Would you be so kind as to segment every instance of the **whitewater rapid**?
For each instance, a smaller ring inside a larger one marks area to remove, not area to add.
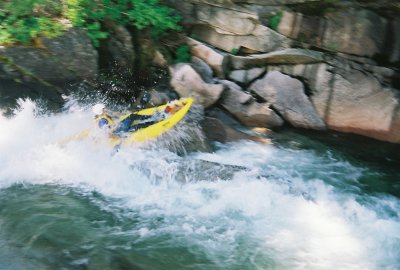
[[[92,116],[88,108],[73,105],[63,113],[42,115],[34,101],[20,101],[20,108],[12,118],[1,116],[0,121],[0,189],[6,189],[16,185],[50,185],[76,188],[84,192],[97,192],[110,199],[110,205],[100,205],[105,209],[129,209],[117,214],[124,218],[139,214],[141,223],[122,233],[133,234],[144,241],[167,233],[173,235],[177,242],[168,244],[190,247],[213,263],[215,269],[400,269],[400,199],[388,194],[365,194],[359,179],[366,175],[380,175],[372,169],[354,164],[328,150],[322,154],[311,149],[295,149],[244,141],[227,144],[216,144],[213,152],[191,152],[179,154],[169,148],[152,143],[122,148],[117,151],[89,140],[73,141],[63,145],[57,143],[60,139],[71,135],[92,124]],[[154,221],[160,219],[164,221],[158,225]]]

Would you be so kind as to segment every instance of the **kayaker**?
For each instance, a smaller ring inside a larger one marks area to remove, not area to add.
[[[112,130],[112,134],[121,135],[128,132],[132,132],[139,129],[146,127],[155,123],[156,122],[152,115],[141,115],[134,113],[131,114],[118,123],[115,123],[116,119],[118,119],[118,116],[106,109],[104,104],[100,104],[93,105],[92,109],[99,127],[102,129],[108,129]]]
[[[92,107],[92,110],[95,116],[95,119],[99,127],[103,129],[106,128],[111,128],[113,125],[113,119],[114,117],[110,112],[106,111],[105,106],[105,105],[100,103],[98,104],[97,104]]]

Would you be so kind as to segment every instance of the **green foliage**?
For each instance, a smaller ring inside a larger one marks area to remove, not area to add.
[[[189,62],[191,57],[190,48],[188,45],[183,45],[177,48],[175,55],[176,55],[174,62],[175,63],[182,63]]]
[[[157,37],[169,30],[180,30],[178,23],[181,17],[173,15],[173,10],[160,4],[158,0],[0,0],[0,44],[28,44],[38,37],[54,37],[60,35],[67,27],[60,22],[63,20],[76,27],[86,29],[95,46],[99,46],[99,40],[106,38],[108,34],[102,27],[103,21],[110,20],[119,25],[130,25],[135,27],[140,30],[147,28],[151,28],[155,37]]]
[[[328,50],[336,51],[339,47],[339,44],[335,42],[328,42],[330,43],[326,43],[325,46]]]
[[[8,45],[17,43],[28,44],[33,40],[40,36],[53,37],[60,35],[64,29],[64,25],[60,23],[57,19],[49,16],[50,12],[59,12],[59,11],[54,4],[54,1],[48,0],[16,0],[12,1],[5,1],[0,4],[0,44]]]
[[[237,55],[239,52],[239,48],[234,48],[232,49],[231,49],[230,53],[234,55]]]
[[[276,14],[277,15],[272,16],[269,20],[268,26],[272,29],[276,31],[278,27],[282,17],[283,13],[281,11]]]

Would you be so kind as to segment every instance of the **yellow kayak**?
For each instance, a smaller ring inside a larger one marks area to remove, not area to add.
[[[127,137],[121,138],[115,136],[114,138],[110,138],[110,142],[112,145],[123,144],[133,144],[139,142],[145,141],[151,139],[156,138],[164,133],[170,129],[178,123],[186,114],[190,108],[193,101],[193,98],[185,98],[175,101],[175,105],[179,107],[179,109],[167,118],[149,126],[127,134]],[[157,107],[147,108],[134,113],[141,115],[152,115],[157,112],[163,111],[169,104],[165,104]],[[122,120],[127,117],[132,113],[127,113],[119,119]]]
[[[173,107],[178,108],[176,111],[170,112],[168,117],[160,121],[150,125],[146,127],[130,133],[125,133],[124,136],[112,135],[109,139],[109,143],[113,146],[122,144],[127,145],[145,141],[151,139],[156,138],[166,132],[177,124],[186,114],[189,110],[193,102],[193,98],[183,98],[173,102]],[[133,113],[140,115],[153,115],[158,112],[162,112],[172,103],[168,103],[157,107],[154,107],[141,110],[140,111],[130,112],[121,116],[117,122],[124,120],[128,116]],[[77,140],[85,138],[90,136],[93,130],[91,129],[87,129],[74,136],[67,138],[60,143],[64,143],[73,140]],[[97,125],[94,129],[99,129],[98,128]]]

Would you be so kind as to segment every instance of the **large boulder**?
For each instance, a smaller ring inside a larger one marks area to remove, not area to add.
[[[57,38],[51,39],[42,39],[43,48],[22,47],[0,47],[0,67],[9,79],[22,80],[33,80],[58,84],[64,84],[67,82],[75,82],[87,79],[92,79],[96,77],[98,73],[98,55],[90,40],[84,31],[72,28],[63,35]]]
[[[209,5],[201,5],[196,9],[197,15],[197,19],[202,23],[211,25],[213,28],[220,29],[234,35],[248,35],[252,34],[258,23],[258,16],[254,14],[247,13]]]
[[[201,59],[207,63],[213,70],[216,76],[223,78],[224,76],[228,58],[226,54],[221,53],[200,42],[196,40],[191,38],[187,38],[187,42],[190,47],[190,51],[192,55],[197,57]]]
[[[280,34],[265,26],[258,24],[250,35],[237,35],[206,25],[196,25],[192,27],[191,34],[194,35],[199,39],[227,52],[234,52],[238,51],[242,48],[249,51],[260,52],[269,52],[289,47],[291,42],[288,38]]]
[[[246,70],[233,70],[228,76],[228,78],[240,84],[245,85],[246,85],[258,78],[265,73],[265,67],[258,67],[260,68],[255,67],[257,68],[253,68]]]
[[[223,84],[212,84],[206,83],[196,71],[188,64],[177,64],[170,68],[171,77],[170,84],[178,94],[182,97],[194,97],[195,103],[200,104],[206,108],[212,106],[220,97],[225,88]]]
[[[259,79],[252,84],[249,89],[269,102],[274,109],[278,111],[281,116],[295,127],[306,128],[321,130],[326,129],[325,124],[320,117],[313,106],[313,105],[305,94],[303,85],[299,80],[292,78],[277,71],[273,71],[266,74],[263,79]]]
[[[385,39],[387,35],[388,21],[384,18],[369,10],[357,8],[359,9],[345,9],[342,11],[329,13],[324,16],[309,16],[294,12],[283,12],[277,31],[286,36],[302,42],[306,42],[315,46],[329,50],[351,54],[355,55],[372,57],[377,54],[385,54]]]
[[[348,132],[363,135],[381,140],[393,142],[400,142],[400,120],[398,111],[400,102],[398,90],[383,87],[377,78],[383,76],[382,74],[377,77],[373,76],[374,73],[362,72],[353,68],[342,60],[342,66],[332,66],[328,64],[290,65],[272,66],[268,67],[268,71],[280,71],[296,77],[301,77],[308,86],[311,93],[310,98],[319,115],[324,121],[328,128],[344,132]],[[390,70],[383,69],[388,73],[393,74]]]
[[[400,100],[396,91],[381,86],[377,79],[372,76],[356,70],[337,70],[336,73],[332,73],[325,64],[321,64],[316,71],[316,78],[310,86],[313,92],[312,101],[319,114],[325,121],[329,128],[345,132],[350,132],[393,142],[400,142],[399,117],[398,113]]]
[[[370,56],[370,57],[383,52],[386,30],[387,20],[368,10],[352,10],[348,11],[332,13],[327,15],[326,27],[322,39],[322,47],[335,51],[364,56]]]
[[[213,83],[213,72],[211,68],[206,62],[199,58],[195,56],[192,56],[191,61],[191,63],[190,63],[192,67],[201,77],[206,83]]]
[[[247,126],[251,126],[273,128],[279,127],[283,125],[283,120],[272,110],[270,108],[268,103],[259,103],[249,94],[242,91],[241,87],[234,83],[226,80],[219,81],[227,87],[227,88],[222,95],[219,103],[229,112],[237,119],[243,124]]]

